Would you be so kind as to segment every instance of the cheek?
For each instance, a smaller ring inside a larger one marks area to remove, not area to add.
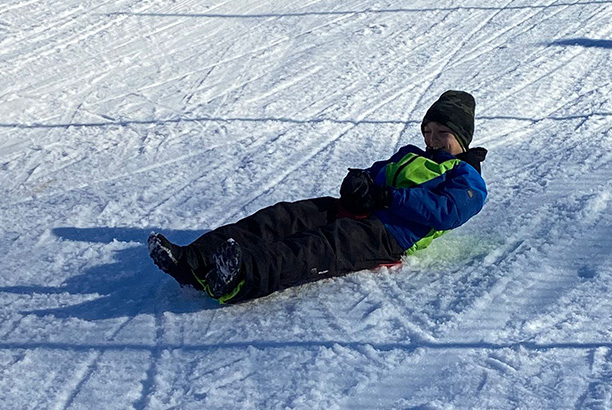
[[[451,147],[453,147],[455,142],[456,142],[454,136],[446,136],[444,140],[446,146]]]

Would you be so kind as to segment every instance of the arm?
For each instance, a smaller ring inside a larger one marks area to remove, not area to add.
[[[408,152],[424,153],[423,151],[412,145],[408,145],[403,147],[388,160],[375,162],[371,167],[364,170],[349,168],[349,172],[343,180],[340,190],[340,204],[345,211],[352,215],[367,216],[375,209],[380,208],[387,208],[391,201],[390,188],[385,185],[385,173],[381,172],[388,163],[400,161]]]
[[[440,230],[446,230],[455,228],[463,224],[482,209],[487,195],[486,186],[482,178],[475,169],[464,163],[462,163],[454,169],[439,177],[442,181],[433,180],[420,186],[409,188],[391,188],[392,198],[389,211],[405,219]]]
[[[381,170],[388,164],[392,162],[397,162],[401,160],[405,155],[411,152],[421,155],[423,151],[417,147],[413,145],[408,145],[403,147],[391,157],[389,159],[375,162],[372,166],[364,170],[370,174],[373,179],[375,179]],[[380,183],[383,181],[378,181],[376,182]]]

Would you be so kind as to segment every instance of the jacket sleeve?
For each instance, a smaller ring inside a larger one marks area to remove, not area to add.
[[[382,169],[387,165],[392,162],[397,162],[401,160],[407,153],[413,152],[419,154],[424,152],[417,147],[412,145],[408,145],[403,147],[397,152],[393,156],[386,160],[378,161],[372,164],[372,166],[364,170],[364,171],[368,172],[373,179],[376,179]],[[382,183],[384,181],[375,181],[378,183]]]
[[[487,195],[485,182],[475,169],[462,161],[458,166],[432,181],[412,188],[391,188],[392,200],[389,211],[404,219],[409,220],[439,230],[446,230],[455,228],[463,224],[482,209]],[[436,180],[442,178],[441,182]]]

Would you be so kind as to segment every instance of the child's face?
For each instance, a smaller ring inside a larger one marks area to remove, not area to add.
[[[423,132],[425,143],[428,149],[441,149],[453,155],[461,154],[463,150],[455,136],[449,128],[436,122],[429,122],[424,127]]]

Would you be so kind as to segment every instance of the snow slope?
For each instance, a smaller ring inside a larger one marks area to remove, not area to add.
[[[2,0],[0,14],[0,407],[8,409],[409,409],[612,409],[612,133],[612,1],[503,0],[423,1],[138,0]],[[160,230],[179,243],[188,243],[202,233],[278,201],[336,194],[347,167],[361,167],[388,156],[407,142],[421,145],[419,123],[428,106],[447,88],[469,90],[478,99],[475,143],[490,150],[483,172],[491,194],[483,211],[467,224],[436,241],[430,248],[405,260],[401,269],[362,272],[293,289],[247,304],[222,308],[192,290],[182,289],[150,263],[144,243],[151,229]]]

